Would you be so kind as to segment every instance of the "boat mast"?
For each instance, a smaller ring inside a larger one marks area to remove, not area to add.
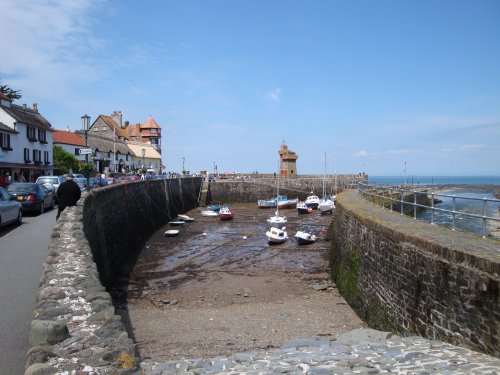
[[[337,182],[336,165],[336,157],[334,157],[334,193],[336,197],[337,194]]]
[[[277,185],[277,189],[276,206],[276,210],[275,215],[278,216],[279,216],[279,198],[278,200],[279,194],[279,187],[281,171],[281,157],[280,155],[278,162],[278,172]]]
[[[325,198],[326,190],[325,186],[326,180],[326,150],[324,153],[324,169],[323,186],[323,199]]]

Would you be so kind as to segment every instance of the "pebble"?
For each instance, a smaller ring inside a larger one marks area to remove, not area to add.
[[[419,374],[500,374],[500,359],[456,346],[444,343],[437,345],[435,340],[428,340],[418,336],[402,337],[385,332],[368,329],[358,329],[345,333],[334,340],[318,339],[298,339],[285,343],[278,349],[249,351],[237,353],[231,356],[202,359],[185,359],[161,363],[145,361],[140,364],[143,375],[191,373],[202,374],[325,374],[347,373],[374,374],[380,373]]]

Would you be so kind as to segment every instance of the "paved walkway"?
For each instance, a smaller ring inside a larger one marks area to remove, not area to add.
[[[500,359],[441,342],[429,340],[417,336],[407,337],[395,336],[387,332],[382,332],[369,329],[357,329],[340,336],[334,342],[327,339],[310,339],[296,340],[286,343],[279,349],[238,353],[229,357],[219,357],[208,359],[188,359],[162,363],[146,362],[140,363],[145,375],[202,374],[346,374],[372,374],[385,373],[408,374],[500,374]]]

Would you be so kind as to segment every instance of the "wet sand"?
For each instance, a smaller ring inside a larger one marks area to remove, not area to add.
[[[180,234],[176,237],[164,237],[164,231],[173,228],[167,225],[152,236],[136,264],[128,285],[128,313],[132,329],[141,357],[161,361],[173,359],[225,355],[248,350],[277,347],[286,341],[297,338],[334,337],[346,331],[364,326],[330,281],[328,254],[330,242],[325,239],[335,231],[328,231],[331,215],[321,216],[317,210],[307,215],[298,215],[296,209],[279,211],[288,217],[287,231],[290,238],[285,244],[269,245],[265,236],[267,218],[275,212],[270,209],[258,209],[256,204],[230,205],[236,213],[234,220],[220,222],[217,218],[202,217],[200,207],[185,214],[195,218],[195,222],[178,227]],[[314,232],[320,238],[313,245],[299,246],[292,237],[298,229]]]

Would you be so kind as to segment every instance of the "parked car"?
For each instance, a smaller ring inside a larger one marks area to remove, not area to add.
[[[116,183],[116,178],[114,177],[108,177],[104,179],[106,180],[108,185],[112,185]]]
[[[76,177],[72,179],[76,182],[82,191],[86,190],[87,184],[87,179],[83,177]]]
[[[15,197],[11,196],[5,189],[0,187],[0,227],[13,223],[22,224],[22,204],[17,201]]]
[[[55,195],[53,191],[49,191],[46,186],[40,183],[12,183],[7,188],[7,190],[11,195],[16,197],[17,201],[21,203],[24,211],[34,211],[43,214],[46,208],[54,209],[55,201]]]
[[[63,176],[39,176],[36,181],[37,183],[41,183],[47,186],[47,184],[52,185],[54,189],[55,198],[56,204],[58,200],[57,194],[57,190],[60,184],[65,181],[65,177]]]
[[[134,181],[134,179],[130,176],[121,176],[116,179],[116,183],[126,183]]]

